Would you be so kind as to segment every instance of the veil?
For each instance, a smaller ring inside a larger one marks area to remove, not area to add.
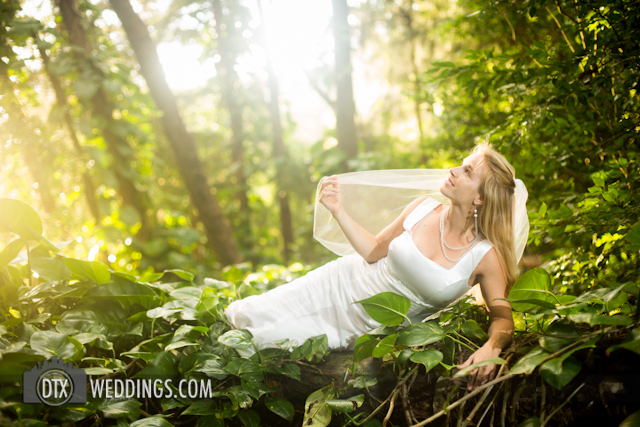
[[[449,199],[442,195],[439,190],[444,180],[449,174],[449,169],[395,169],[353,172],[336,175],[340,190],[342,207],[357,224],[375,236],[389,224],[395,220],[409,203],[421,196],[430,196],[445,204],[450,205]],[[314,210],[314,225],[313,236],[326,248],[338,255],[344,256],[355,252],[335,219],[326,207],[319,202],[320,179],[316,192]],[[513,221],[516,257],[518,261],[522,257],[529,233],[529,224],[526,206],[528,195],[525,185],[520,179],[516,179]]]

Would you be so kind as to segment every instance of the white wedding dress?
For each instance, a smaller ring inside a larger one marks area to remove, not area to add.
[[[374,328],[382,326],[366,313],[361,304],[352,304],[382,292],[393,292],[407,297],[412,303],[407,315],[412,321],[419,321],[445,307],[465,294],[470,288],[468,284],[471,275],[482,258],[493,247],[486,239],[479,242],[450,269],[443,267],[422,254],[413,241],[413,231],[416,225],[441,203],[429,197],[408,215],[403,224],[405,231],[390,243],[387,256],[371,264],[367,262],[357,253],[344,256],[328,263],[287,284],[280,286],[261,295],[256,295],[232,302],[224,312],[234,328],[250,330],[254,342],[259,349],[275,347],[273,342],[287,338],[297,340],[300,346],[308,337],[327,334],[329,349],[352,350],[356,339]]]

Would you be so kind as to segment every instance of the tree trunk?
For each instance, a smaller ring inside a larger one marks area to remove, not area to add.
[[[50,177],[44,167],[41,157],[46,152],[42,138],[41,133],[37,133],[24,113],[19,100],[15,95],[13,82],[9,79],[8,66],[2,61],[0,61],[0,94],[4,94],[2,105],[14,122],[19,124],[8,131],[20,141],[21,149],[25,163],[34,181],[38,183],[37,190],[41,197],[43,209],[48,213],[52,213],[55,208],[55,198],[52,194],[49,184]]]
[[[144,239],[148,237],[151,232],[151,228],[146,210],[146,195],[137,189],[132,180],[136,177],[136,172],[130,165],[131,157],[125,153],[132,150],[128,142],[114,131],[116,122],[113,116],[113,108],[110,104],[107,95],[100,86],[92,96],[87,106],[93,117],[101,119],[105,123],[101,130],[108,151],[113,159],[113,168],[118,184],[118,192],[124,204],[131,206],[137,211],[140,217],[141,225],[137,237]],[[79,59],[85,61],[92,71],[92,74],[102,77],[103,73],[95,64],[91,57],[91,48],[88,36],[82,24],[82,19],[74,0],[57,0],[63,24],[69,37],[70,43],[80,48],[83,52],[77,54]]]
[[[227,107],[230,117],[232,136],[232,166],[235,170],[233,175],[234,183],[237,189],[235,198],[240,201],[239,215],[240,225],[245,228],[239,234],[243,240],[242,244],[245,249],[249,249],[253,246],[251,236],[251,213],[248,202],[246,178],[244,171],[244,142],[241,107],[237,101],[237,93],[236,89],[239,85],[237,75],[233,68],[235,60],[233,51],[228,40],[229,32],[224,30],[234,22],[225,23],[225,19],[220,0],[213,0],[212,4],[215,21],[215,27],[217,35],[217,44],[220,61],[217,69],[220,79],[223,100]]]
[[[280,204],[280,214],[281,230],[283,238],[283,256],[285,264],[288,265],[291,255],[291,246],[293,243],[293,234],[291,214],[285,176],[289,159],[288,150],[284,143],[280,110],[279,105],[279,92],[278,81],[273,68],[271,56],[266,38],[266,25],[262,8],[262,0],[258,0],[258,5],[263,29],[262,33],[265,44],[264,48],[266,54],[269,91],[269,109],[273,135],[273,156],[276,169],[276,174],[278,197]]]
[[[332,0],[333,10],[333,29],[335,44],[335,59],[336,99],[336,131],[338,143],[342,150],[346,152],[348,159],[354,158],[358,152],[355,119],[355,107],[353,93],[350,36],[348,20],[349,9],[346,0]]]
[[[420,161],[424,164],[427,160],[426,147],[425,147],[422,117],[420,107],[421,89],[419,77],[419,67],[416,58],[416,31],[413,24],[413,0],[409,0],[407,9],[400,7],[399,11],[405,21],[405,24],[408,31],[410,44],[410,58],[412,70],[414,77],[413,84],[414,88],[414,111],[416,118],[419,134],[419,143]]]
[[[96,224],[100,224],[101,217],[99,207],[95,195],[95,186],[89,173],[86,169],[87,160],[87,156],[78,139],[68,107],[66,94],[58,77],[51,72],[50,65],[50,59],[44,48],[38,46],[39,52],[44,64],[44,68],[50,80],[56,96],[57,107],[64,111],[64,121],[66,125],[76,153],[82,165],[82,171],[81,173],[84,185],[84,193],[88,206]],[[34,33],[34,40],[38,40]]]
[[[166,136],[173,150],[179,170],[184,179],[192,201],[199,212],[199,218],[205,228],[209,245],[215,252],[220,262],[224,265],[239,263],[241,259],[231,228],[222,211],[217,199],[211,192],[204,170],[197,153],[197,147],[192,137],[188,132],[180,116],[175,98],[168,85],[157,52],[156,47],[150,36],[147,27],[133,10],[128,0],[110,0],[112,7],[120,19],[141,67],[141,72],[158,107],[163,113],[163,123]]]

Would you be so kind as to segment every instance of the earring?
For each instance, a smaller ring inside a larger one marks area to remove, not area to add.
[[[478,237],[478,233],[477,218],[478,218],[477,209],[476,205],[474,205],[474,214],[475,226],[475,230],[476,238]]]

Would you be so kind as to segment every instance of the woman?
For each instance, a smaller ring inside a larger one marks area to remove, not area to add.
[[[330,211],[356,253],[332,261],[285,285],[265,293],[233,302],[226,310],[227,318],[234,327],[250,330],[257,348],[273,347],[275,341],[287,338],[296,339],[300,344],[312,336],[327,334],[330,349],[352,349],[355,339],[380,325],[367,315],[361,305],[352,303],[382,292],[394,292],[410,299],[411,306],[407,315],[416,322],[443,308],[469,291],[470,287],[478,283],[490,314],[489,340],[458,368],[497,357],[511,341],[514,327],[509,303],[498,299],[506,297],[517,276],[517,259],[514,245],[513,216],[515,187],[514,170],[505,158],[486,144],[479,144],[460,166],[451,169],[439,190],[451,203],[449,208],[431,197],[421,197],[411,202],[397,218],[375,237],[354,221],[343,209],[336,176],[324,178],[319,185],[319,201]],[[478,368],[469,385],[471,389],[487,381],[495,369],[495,364]]]

